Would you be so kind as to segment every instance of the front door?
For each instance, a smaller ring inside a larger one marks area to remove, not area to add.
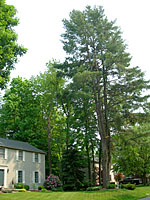
[[[4,186],[4,169],[0,169],[0,186]]]

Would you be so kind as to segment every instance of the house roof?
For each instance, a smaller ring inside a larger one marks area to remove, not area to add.
[[[44,154],[46,153],[41,150],[25,142],[18,141],[16,140],[12,140],[1,138],[0,139],[0,147],[5,147],[13,149],[23,150],[33,152],[40,153],[44,153]]]

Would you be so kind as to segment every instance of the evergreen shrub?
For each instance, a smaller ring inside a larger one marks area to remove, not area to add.
[[[29,185],[24,185],[24,189],[29,190],[30,189]]]
[[[17,184],[14,184],[15,189],[23,189],[24,188],[24,184],[20,183],[15,183]]]
[[[85,190],[90,191],[96,191],[102,189],[102,186],[96,186],[94,187],[89,187]]]
[[[38,190],[40,190],[44,189],[44,186],[38,186]]]
[[[116,187],[116,185],[114,184],[108,184],[106,187],[106,189],[115,189]]]
[[[122,184],[121,187],[122,188],[130,190],[134,190],[136,188],[135,184],[129,184],[131,183],[127,184]]]

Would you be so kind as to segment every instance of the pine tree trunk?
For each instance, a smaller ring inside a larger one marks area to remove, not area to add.
[[[89,148],[87,143],[86,145],[87,158],[88,164],[88,177],[90,185],[91,185],[91,162],[89,152]]]
[[[103,187],[106,187],[107,184],[109,184],[110,165],[110,154],[111,156],[110,147],[110,136],[107,134],[109,133],[107,129],[106,128],[106,124],[105,115],[104,106],[102,102],[103,102],[100,94],[100,88],[93,82],[93,88],[94,98],[96,106],[96,110],[98,122],[98,126],[99,134],[101,139],[102,145],[102,153],[103,157],[102,161],[103,177]]]
[[[99,151],[99,185],[101,185],[101,166],[102,162],[101,164],[102,158],[102,151],[101,142],[100,140]]]
[[[92,179],[93,185],[96,185],[96,180],[95,167],[95,161],[94,150],[93,143],[92,145],[92,169],[93,167],[92,171],[93,171],[92,175]]]

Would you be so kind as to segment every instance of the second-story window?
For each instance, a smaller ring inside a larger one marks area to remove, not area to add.
[[[23,160],[23,151],[19,150],[18,154],[19,152],[18,157],[19,160]]]
[[[0,158],[3,158],[4,160],[5,156],[5,148],[0,148]]]
[[[35,162],[39,162],[38,153],[35,153]]]

